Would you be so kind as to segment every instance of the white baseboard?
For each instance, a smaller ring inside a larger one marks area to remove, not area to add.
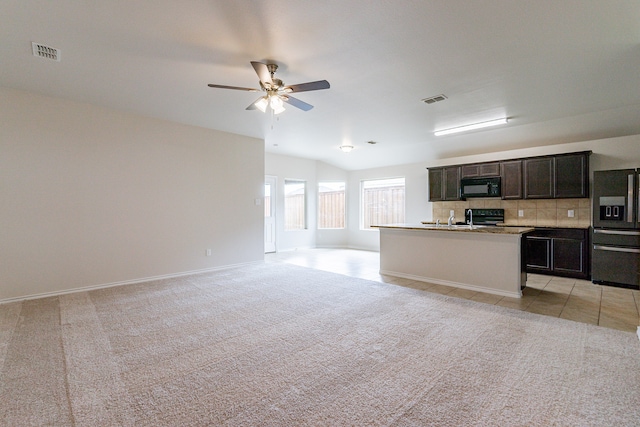
[[[147,282],[157,280],[168,279],[222,270],[246,265],[250,265],[265,262],[262,260],[244,263],[234,264],[197,270],[148,277],[116,282],[88,286],[57,291],[34,294],[23,296],[4,299],[0,299],[0,305],[8,303],[57,296],[79,292],[83,292],[113,287]]]
[[[306,246],[299,246],[295,247],[282,249],[278,248],[277,249],[275,253],[279,253],[294,252],[300,250],[308,250],[313,249],[316,247]]]
[[[351,249],[364,251],[373,252],[380,252],[379,248],[370,247],[366,246],[356,246],[350,245],[347,248],[347,249]]]
[[[491,288],[468,284],[426,277],[419,276],[384,270],[380,270],[380,274],[409,279],[412,280],[425,282],[470,290],[480,292],[515,298],[521,298],[522,296],[521,291],[520,293],[498,290]]]

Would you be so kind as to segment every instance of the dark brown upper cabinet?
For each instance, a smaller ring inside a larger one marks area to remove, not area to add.
[[[574,153],[576,154],[561,155],[555,156],[555,188],[554,196],[557,198],[585,198],[589,197],[589,155],[586,153]]]
[[[460,198],[460,167],[456,166],[444,168],[444,200],[448,201],[459,200]]]
[[[530,199],[537,198],[547,199],[552,198],[589,198],[589,166],[588,162],[590,151],[552,156],[524,159],[524,187],[525,191],[524,198]]]
[[[482,163],[465,165],[461,166],[461,177],[464,178],[475,177],[479,177],[500,176],[500,162],[493,162],[489,163]]]
[[[429,190],[429,201],[440,201],[444,200],[443,187],[443,168],[428,168]]]
[[[524,160],[524,198],[529,199],[549,199],[554,198],[554,180],[555,174],[554,157],[544,157],[540,158],[529,158]]]
[[[429,201],[448,201],[459,200],[460,188],[460,167],[456,166],[449,166],[451,167],[435,168],[428,168],[429,184]]]
[[[512,199],[523,199],[523,183],[522,160],[511,160],[509,161],[504,161],[500,163],[501,188],[502,198],[507,200]]]

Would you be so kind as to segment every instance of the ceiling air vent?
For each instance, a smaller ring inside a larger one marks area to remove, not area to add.
[[[32,42],[33,55],[37,57],[48,59],[55,61],[60,62],[60,57],[61,53],[59,49],[58,49],[41,44]]]
[[[445,100],[447,98],[445,95],[441,94],[439,95],[438,95],[423,99],[422,101],[427,104],[431,104]]]

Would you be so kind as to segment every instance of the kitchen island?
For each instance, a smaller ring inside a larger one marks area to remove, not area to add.
[[[377,225],[380,231],[380,273],[405,278],[506,296],[519,298],[526,283],[524,234],[535,230],[531,227],[507,227],[458,225],[454,226],[422,224]]]

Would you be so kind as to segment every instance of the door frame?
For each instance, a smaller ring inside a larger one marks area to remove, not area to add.
[[[277,189],[277,176],[265,175],[264,188],[269,184],[271,188],[270,193],[270,216],[266,216],[266,208],[265,206],[264,225],[264,253],[270,253],[277,252],[277,223],[276,219]],[[263,202],[266,195],[267,194],[263,194]]]

